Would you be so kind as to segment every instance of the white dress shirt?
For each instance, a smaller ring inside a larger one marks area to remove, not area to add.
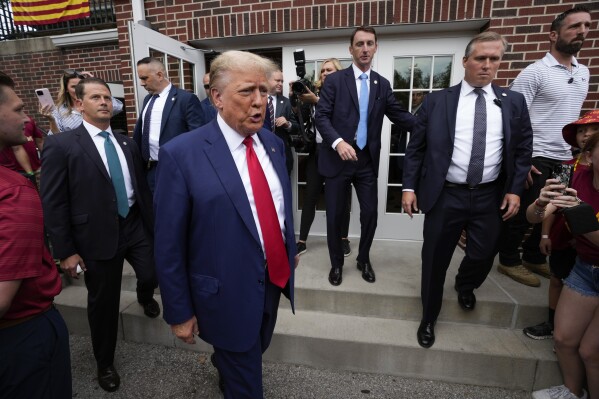
[[[158,154],[160,146],[159,142],[163,111],[168,99],[168,95],[173,85],[169,83],[169,84],[159,95],[154,102],[152,110],[149,141],[150,157],[153,160],[158,160]],[[148,106],[151,100],[146,105],[142,114],[142,131],[143,129],[143,123]]]
[[[454,148],[451,161],[446,178],[450,182],[465,185],[472,151],[475,105],[478,95],[473,92],[475,88],[466,82],[462,81],[456,117]],[[483,174],[481,183],[491,182],[497,179],[501,169],[503,144],[502,111],[500,107],[494,103],[496,96],[490,83],[482,88],[485,97],[487,118],[486,125],[486,144]]]
[[[134,190],[132,185],[131,176],[125,156],[110,127],[105,130],[100,129],[93,125],[83,120],[83,124],[93,141],[103,162],[109,177],[110,173],[105,148],[105,138],[98,134],[103,131],[107,131],[109,133],[109,137],[116,149],[122,169],[128,200],[129,207],[133,206],[135,202]]]
[[[239,134],[229,126],[218,113],[217,121],[226,141],[244,186],[247,195],[263,249],[264,251],[264,244],[249,174],[246,156],[246,147],[243,143],[244,137]],[[252,137],[254,142],[253,148],[265,174],[270,189],[277,214],[284,242],[285,240],[285,213],[283,191],[282,186],[280,181],[265,147],[261,142],[258,136],[255,133]],[[274,151],[274,149],[269,150]]]

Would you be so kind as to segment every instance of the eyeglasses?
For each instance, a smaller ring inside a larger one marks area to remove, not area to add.
[[[69,79],[74,78],[85,79],[85,77],[80,71],[73,69],[66,69],[65,68],[64,73],[65,78]]]
[[[210,87],[210,85],[209,84],[205,84],[203,85],[204,89],[209,89]]]

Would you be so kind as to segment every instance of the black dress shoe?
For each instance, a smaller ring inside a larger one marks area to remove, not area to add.
[[[98,380],[100,387],[104,390],[108,392],[114,392],[119,388],[120,384],[120,377],[117,372],[113,365],[112,365],[104,369],[98,369]]]
[[[368,262],[361,262],[357,259],[357,269],[361,271],[362,271],[362,278],[366,281],[370,283],[376,282],[375,281],[375,274],[371,264]]]
[[[221,374],[216,364],[215,359],[215,355],[213,354],[211,354],[210,359],[212,365],[216,368],[218,375],[218,384],[220,391],[224,394],[225,387],[223,379]]]
[[[155,299],[152,298],[148,301],[143,303],[139,302],[142,307],[143,307],[145,315],[150,318],[155,318],[159,316],[161,311],[159,305]]]
[[[338,286],[341,284],[342,280],[342,269],[340,268],[331,268],[328,279],[330,283],[334,286]]]
[[[424,348],[429,348],[433,345],[435,341],[435,337],[434,330],[435,322],[429,322],[421,321],[420,325],[417,332],[417,337],[419,345]]]
[[[463,310],[470,311],[474,310],[476,303],[476,299],[475,295],[472,290],[465,290],[467,291],[462,291],[458,292],[458,302],[460,306]]]

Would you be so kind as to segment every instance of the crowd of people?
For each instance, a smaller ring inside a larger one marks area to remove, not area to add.
[[[476,307],[475,291],[483,284],[499,252],[499,272],[521,283],[537,287],[541,283],[533,273],[549,277],[549,320],[523,330],[529,338],[553,338],[565,384],[532,393],[534,398],[593,398],[599,396],[599,227],[599,121],[599,110],[578,118],[589,87],[589,71],[573,57],[582,47],[590,26],[590,12],[579,5],[559,15],[551,25],[550,50],[545,57],[523,70],[508,90],[492,83],[509,43],[497,32],[481,32],[468,43],[462,61],[465,75],[458,85],[429,93],[415,92],[411,113],[396,100],[390,82],[371,68],[378,46],[376,30],[365,25],[355,29],[350,38],[351,67],[343,69],[336,58],[323,60],[315,91],[307,89],[298,99],[308,105],[315,131],[306,162],[306,185],[299,239],[295,239],[290,176],[294,164],[290,136],[302,130],[300,110],[282,95],[283,73],[272,61],[249,52],[227,51],[217,57],[204,77],[205,101],[171,83],[162,60],[150,57],[137,60],[137,76],[147,92],[131,139],[111,129],[111,117],[123,109],[105,82],[84,71],[66,70],[61,79],[58,104],[39,109],[51,127],[46,136],[25,113],[9,76],[0,72],[0,334],[0,367],[0,389],[8,397],[42,397],[41,392],[52,392],[55,397],[71,397],[69,344],[65,323],[51,302],[60,291],[60,277],[45,242],[48,237],[62,272],[74,279],[83,276],[88,293],[87,310],[99,386],[110,393],[120,387],[120,377],[114,365],[123,264],[126,259],[136,271],[138,303],[146,316],[156,319],[161,313],[176,337],[189,345],[198,337],[214,346],[213,362],[225,398],[262,398],[262,362],[274,331],[281,294],[288,298],[293,312],[295,269],[304,253],[318,198],[324,183],[330,268],[328,280],[335,287],[342,283],[345,259],[351,252],[348,237],[350,188],[354,188],[360,205],[360,238],[355,265],[366,283],[377,281],[370,252],[377,225],[377,187],[383,118],[387,116],[399,129],[411,132],[404,162],[402,208],[408,216],[424,211],[421,290],[422,318],[415,337],[422,348],[433,347],[448,266],[462,234],[466,237],[465,254],[455,278],[458,304],[466,312]],[[566,163],[572,169],[571,182],[556,180],[552,172]],[[518,249],[530,224],[535,226],[519,257]],[[162,310],[153,293],[160,285]],[[54,348],[33,359],[40,347]]]

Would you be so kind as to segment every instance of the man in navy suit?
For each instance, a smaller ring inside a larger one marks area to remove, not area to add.
[[[160,314],[160,308],[153,296],[157,283],[154,266],[152,237],[153,233],[152,198],[143,173],[141,157],[133,141],[127,136],[113,133],[110,128],[112,112],[112,98],[109,88],[103,80],[95,78],[85,78],[76,86],[77,106],[83,117],[83,122],[78,128],[65,134],[53,135],[46,138],[42,155],[43,165],[40,188],[46,225],[56,256],[64,273],[74,278],[83,270],[88,294],[88,317],[94,354],[97,363],[99,384],[105,391],[115,391],[119,388],[120,378],[113,364],[118,331],[122,271],[125,258],[132,264],[137,276],[137,297],[147,316],[154,318]]]
[[[318,165],[320,174],[326,177],[325,191],[327,223],[327,239],[331,264],[329,282],[333,285],[341,284],[344,258],[341,227],[345,216],[350,184],[354,185],[360,206],[361,235],[357,260],[357,267],[362,273],[363,280],[372,283],[376,280],[369,255],[377,224],[378,212],[377,183],[381,143],[381,132],[384,115],[403,130],[411,130],[414,122],[414,116],[399,105],[394,96],[389,81],[370,69],[377,47],[377,38],[375,30],[371,27],[362,26],[355,29],[351,37],[349,50],[354,62],[351,67],[328,76],[320,92],[320,98],[316,106],[315,123],[323,139],[322,149],[319,153]]]
[[[502,219],[506,220],[517,214],[524,185],[531,164],[532,144],[532,131],[525,99],[521,94],[500,88],[492,83],[508,43],[496,32],[484,32],[473,38],[467,46],[463,60],[465,76],[461,84],[428,94],[419,110],[417,121],[408,144],[404,165],[402,207],[410,216],[419,209],[426,213],[423,232],[421,293],[423,308],[423,315],[417,334],[419,344],[428,349],[435,341],[434,327],[441,308],[446,272],[462,230],[466,228],[467,236],[466,254],[460,266],[455,282],[459,304],[466,312],[474,309],[476,301],[473,291],[483,283],[491,267],[496,253]]]
[[[176,336],[187,343],[194,343],[195,334],[214,347],[212,362],[218,369],[225,398],[263,398],[261,355],[268,348],[273,333],[281,293],[288,297],[293,310],[294,269],[298,260],[295,247],[291,187],[286,170],[283,142],[272,133],[262,128],[269,90],[267,75],[274,66],[271,62],[254,54],[230,50],[216,58],[211,65],[211,96],[219,113],[216,119],[201,128],[176,138],[161,148],[157,173],[155,201],[156,227],[156,261],[164,309],[164,318]]]
[[[147,57],[137,61],[137,71],[140,83],[149,93],[144,100],[142,110],[135,126],[133,138],[139,147],[145,166],[147,179],[150,188],[154,193],[155,177],[155,171],[158,161],[159,147],[178,135],[192,130],[203,125],[205,120],[200,102],[196,95],[174,86],[168,79],[164,65],[159,59]]]
[[[286,97],[282,95],[283,85],[283,72],[278,68],[271,73],[269,79],[270,91],[268,101],[272,103],[274,116],[273,120],[271,123],[268,106],[265,116],[264,128],[274,132],[278,137],[282,139],[285,145],[286,161],[286,166],[290,176],[293,168],[293,154],[291,148],[290,134],[298,133],[299,129],[299,124],[291,106],[290,100]]]
[[[210,96],[210,74],[206,73],[203,78],[203,86],[205,90],[206,94],[206,98],[201,101],[200,104],[202,109],[203,119],[203,125],[208,123],[214,119],[217,115],[217,111],[211,101]]]

